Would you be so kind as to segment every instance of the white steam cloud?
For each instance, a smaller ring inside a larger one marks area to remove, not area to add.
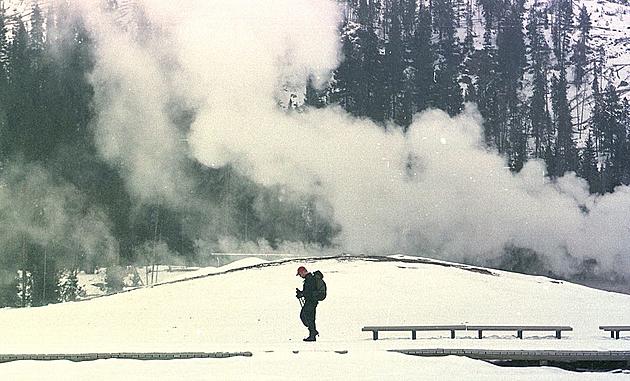
[[[316,195],[333,208],[329,217],[343,228],[336,243],[346,251],[378,254],[400,252],[482,263],[499,257],[507,245],[535,250],[547,267],[557,273],[567,275],[575,273],[584,259],[596,259],[599,265],[596,271],[630,274],[630,188],[620,186],[614,194],[601,197],[589,196],[585,182],[571,174],[552,184],[544,177],[545,167],[540,161],[530,161],[519,174],[512,174],[501,157],[482,146],[480,117],[472,105],[461,115],[453,118],[438,110],[418,114],[406,135],[393,128],[386,130],[367,120],[353,118],[338,107],[289,113],[276,107],[285,87],[304,85],[310,76],[323,83],[340,61],[338,29],[341,12],[332,0],[275,0],[255,2],[243,0],[212,0],[179,2],[147,0],[144,5],[148,18],[166,32],[165,45],[139,45],[118,30],[113,33],[104,17],[91,17],[98,44],[98,64],[94,74],[99,110],[98,133],[102,155],[125,168],[130,187],[139,195],[179,199],[187,181],[177,163],[187,154],[211,168],[232,164],[245,175],[263,186],[284,186],[292,191]],[[196,108],[196,118],[187,137],[188,151],[179,144],[183,137],[166,115],[168,102],[175,98],[184,99]],[[175,51],[177,66],[166,65],[159,59],[166,46]]]
[[[91,268],[111,263],[118,258],[118,244],[110,230],[110,224],[106,215],[99,209],[88,206],[84,196],[72,185],[54,180],[51,174],[39,165],[22,163],[17,161],[3,166],[0,176],[0,215],[2,219],[0,226],[0,248],[3,254],[0,258],[7,268],[11,268],[18,263],[22,265],[22,255],[15,255],[25,250],[23,246],[27,242],[33,243],[48,251],[50,256],[60,263],[70,268],[76,268],[81,265]]]
[[[162,66],[161,57],[157,56],[158,48],[144,48],[127,34],[122,34],[111,25],[99,24],[98,37],[98,58],[91,78],[95,91],[95,107],[99,112],[96,119],[96,140],[102,155],[107,161],[119,167],[127,180],[131,194],[142,200],[157,202],[176,203],[190,186],[189,181],[182,173],[182,163],[185,153],[181,143],[184,137],[175,127],[168,114],[171,95],[174,91],[173,80]]]

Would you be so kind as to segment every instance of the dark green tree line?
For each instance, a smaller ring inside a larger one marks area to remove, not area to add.
[[[429,107],[439,108],[454,116],[462,111],[464,100],[476,103],[484,119],[483,131],[486,144],[504,155],[511,170],[519,171],[528,159],[545,159],[550,177],[558,177],[569,171],[586,172],[591,189],[606,192],[616,185],[629,183],[619,164],[626,155],[622,146],[610,142],[625,141],[621,132],[610,134],[611,122],[602,122],[603,115],[615,114],[615,120],[624,120],[620,113],[603,113],[605,103],[623,109],[624,99],[611,97],[612,91],[592,91],[603,79],[603,52],[594,52],[590,45],[591,21],[586,8],[582,5],[576,17],[571,0],[559,0],[547,7],[537,2],[526,12],[523,0],[498,1],[482,0],[476,3],[477,10],[468,2],[463,13],[461,4],[448,0],[416,1],[397,0],[377,1],[362,0],[355,3],[357,17],[346,22],[342,32],[343,52],[346,59],[335,73],[335,80],[327,91],[344,97],[328,97],[324,103],[338,103],[355,115],[369,117],[380,124],[391,120],[406,130],[413,114]],[[474,12],[483,14],[484,36],[474,36],[473,17]],[[465,36],[462,42],[455,36],[458,26]]]

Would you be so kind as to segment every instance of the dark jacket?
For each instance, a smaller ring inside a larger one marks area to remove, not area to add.
[[[318,301],[315,296],[316,290],[316,279],[312,273],[308,273],[304,279],[303,295],[306,303],[317,303]]]

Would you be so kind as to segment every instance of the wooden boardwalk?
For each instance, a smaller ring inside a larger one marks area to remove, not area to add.
[[[589,363],[591,367],[595,364],[618,364],[627,369],[630,365],[630,351],[591,351],[569,350],[501,350],[479,349],[432,348],[434,349],[393,349],[388,351],[412,355],[430,357],[451,356],[449,355],[463,356],[479,360],[503,362],[526,362],[541,365],[550,365],[564,363],[570,364]],[[207,358],[227,358],[240,356],[249,357],[253,356],[253,352],[122,352],[118,353],[70,353],[48,354],[0,354],[0,363],[25,360],[44,361],[66,360],[76,362],[109,359],[154,360],[194,359]]]
[[[145,360],[163,360],[209,358],[224,358],[240,356],[251,357],[252,352],[122,352],[118,353],[81,353],[49,354],[0,354],[0,363],[7,362],[25,360],[47,361],[62,360],[67,360],[76,362],[85,361],[91,361],[105,359],[122,359]]]
[[[449,349],[435,348],[433,349],[412,349],[390,350],[392,352],[397,352],[412,355],[430,357],[447,356],[451,355],[462,356],[482,360],[512,361],[567,362],[627,362],[630,366],[630,351],[592,351],[570,350],[500,350],[478,349]]]

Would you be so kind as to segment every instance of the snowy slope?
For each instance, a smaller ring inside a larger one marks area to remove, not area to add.
[[[615,86],[618,86],[625,90],[630,90],[630,3],[621,1],[599,0],[579,0],[573,2],[573,10],[575,30],[572,37],[572,43],[576,43],[578,39],[577,20],[581,6],[585,7],[590,16],[591,24],[590,38],[588,44],[590,51],[591,59],[595,58],[599,49],[603,49],[605,56],[605,64],[604,77],[602,87],[606,86],[607,80],[611,80]],[[484,20],[479,6],[478,12],[473,19],[473,25],[475,37],[475,47],[479,50],[483,48]],[[525,18],[527,20],[529,9],[536,8],[546,12],[548,19],[552,18],[552,7],[555,0],[527,0],[525,4],[526,11]],[[465,27],[460,27],[458,31],[458,36],[461,42],[465,37]],[[545,33],[548,45],[553,46],[549,28]],[[475,4],[479,4],[479,0],[475,0]],[[588,66],[587,71],[593,69]],[[523,30],[525,32],[526,21]]]
[[[217,375],[213,379],[294,379],[296,372],[326,364],[328,368],[310,379],[400,379],[439,378],[447,370],[453,375],[447,379],[471,379],[470,372],[480,372],[480,379],[592,379],[630,376],[626,374],[578,374],[547,368],[525,369],[501,368],[481,362],[453,357],[430,359],[387,353],[386,349],[419,348],[448,348],[626,350],[630,350],[630,337],[614,340],[597,328],[602,324],[630,324],[630,296],[597,290],[544,278],[494,271],[472,271],[462,267],[395,261],[322,259],[305,261],[306,268],[323,270],[330,294],[318,309],[318,326],[321,336],[315,344],[300,341],[307,334],[298,317],[300,308],[293,289],[301,284],[294,271],[301,262],[267,263],[262,266],[153,287],[82,302],[61,304],[38,308],[0,310],[0,351],[4,353],[29,353],[163,351],[252,351],[253,357],[142,363],[128,360],[102,360],[92,363],[44,362],[20,362],[0,364],[0,379],[36,379],[44,372],[50,376],[45,379],[78,379],[89,373],[89,379],[116,379],[120,376],[133,374],[132,379],[207,379],[208,374]],[[373,341],[369,333],[361,332],[361,326],[379,324],[460,324],[560,324],[573,326],[574,331],[557,341],[552,335],[529,333],[520,341],[507,332],[490,333],[482,340],[476,339],[476,332],[460,333],[455,341],[448,338],[448,333],[419,333],[418,340],[412,341],[407,333],[384,333],[381,340]],[[349,350],[345,355],[324,350]]]
[[[584,0],[579,4],[584,4],[591,16],[593,26],[591,46],[604,48],[607,56],[607,65],[611,71],[612,76],[615,80],[615,85],[619,85],[623,82],[626,82],[625,88],[630,90],[630,3],[624,4],[599,0]]]
[[[266,261],[256,257],[248,257],[246,258],[234,261],[222,267],[208,267],[202,268],[183,266],[166,266],[166,265],[154,266],[157,274],[155,279],[151,279],[152,266],[139,266],[135,268],[136,273],[140,276],[141,286],[167,283],[180,280],[194,278],[226,271],[235,268],[257,265],[266,262]],[[106,289],[106,268],[99,268],[94,274],[81,271],[78,275],[78,281],[85,294],[78,299],[89,299],[106,295],[108,293]],[[125,284],[124,289],[126,291],[134,289],[140,286],[133,286],[133,282],[129,274],[124,280]],[[269,258],[278,258],[281,256],[269,256]]]

